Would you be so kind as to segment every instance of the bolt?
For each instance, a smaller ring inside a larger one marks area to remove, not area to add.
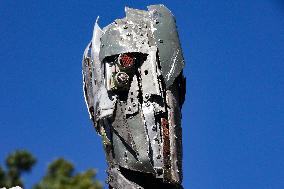
[[[161,43],[163,43],[163,40],[161,39],[157,40]]]
[[[124,85],[127,84],[128,80],[129,80],[129,76],[124,72],[120,72],[116,74],[116,78],[118,82],[120,85]]]

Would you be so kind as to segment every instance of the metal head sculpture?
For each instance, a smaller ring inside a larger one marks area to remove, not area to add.
[[[96,130],[102,137],[108,165],[108,181],[110,188],[142,188],[181,188],[182,174],[181,109],[185,95],[185,79],[182,73],[184,61],[174,18],[170,11],[163,5],[150,5],[148,11],[125,8],[126,18],[116,20],[105,28],[101,29],[96,22],[92,39],[85,50],[83,58],[83,69],[84,93],[88,109]]]

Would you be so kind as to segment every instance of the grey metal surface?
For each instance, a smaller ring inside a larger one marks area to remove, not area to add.
[[[160,130],[159,125],[156,124],[154,112],[154,108],[152,104],[150,102],[149,104],[143,103],[142,108],[143,113],[147,130],[148,138],[150,142],[151,154],[154,170],[155,168],[155,173],[157,178],[163,178],[163,173],[159,173],[157,170],[162,170],[164,165],[163,162],[162,143],[161,134]]]
[[[156,52],[156,47],[153,47],[149,48],[147,59],[144,61],[139,69],[141,80],[143,96],[143,99],[146,100],[147,98],[151,98],[152,95],[160,95],[160,87],[158,82],[157,71],[156,56],[157,50]]]
[[[136,145],[133,139],[133,134],[130,132],[126,117],[124,111],[126,107],[124,102],[118,102],[116,106],[116,108],[114,120],[112,123],[112,126],[116,133],[116,135],[118,135],[126,147],[131,148],[132,151],[134,156],[137,156],[138,152],[136,146]]]
[[[141,171],[149,173],[154,173],[154,171],[153,167],[150,162],[149,151],[149,141],[144,124],[144,120],[143,119],[142,114],[139,110],[139,113],[134,116],[127,119],[127,122],[129,126],[131,134],[132,132],[133,134],[133,138],[136,144],[137,144],[138,154],[138,159],[139,161],[132,164],[128,164],[134,168],[134,170]]]
[[[119,19],[121,20],[117,20],[113,23],[108,26],[101,39],[101,44],[100,59],[101,61],[106,57],[123,53],[132,52],[136,52],[147,53],[148,45],[147,30],[147,25],[138,25],[132,22],[127,19]]]
[[[139,87],[137,77],[135,74],[132,79],[132,80],[129,91],[128,92],[127,105],[125,111],[126,117],[128,117],[133,116],[133,115],[138,113],[139,107],[139,102],[138,98],[139,92]]]
[[[120,171],[118,167],[113,167],[109,169],[108,172],[109,175],[108,182],[112,188],[117,189],[143,189],[142,187],[138,185],[133,182],[130,181],[123,176]]]
[[[172,14],[169,9],[168,9],[163,5],[152,5],[147,7],[150,13],[153,30],[153,35],[157,46],[159,50],[159,54],[160,62],[162,70],[162,73],[164,77],[167,88],[173,83],[175,79],[180,73],[184,66],[184,59],[182,54],[182,50],[180,44],[178,34],[176,29],[176,25],[175,20]]]
[[[98,25],[97,20],[94,29],[93,36],[83,55],[83,70],[84,94],[89,113],[97,131],[101,135],[109,168],[109,184],[114,188],[143,188],[131,181],[122,174],[123,169],[136,172],[136,174],[153,179],[157,185],[172,184],[173,188],[181,188],[182,176],[181,164],[182,160],[181,133],[181,116],[180,109],[183,103],[185,94],[184,80],[182,73],[184,62],[174,18],[170,11],[164,5],[150,5],[147,10],[139,10],[126,7],[125,12],[127,17],[115,21],[102,29]]]

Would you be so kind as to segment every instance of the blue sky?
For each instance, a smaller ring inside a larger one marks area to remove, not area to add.
[[[105,26],[115,19],[124,17],[124,5],[144,10],[148,4],[164,3],[175,15],[186,62],[186,66],[184,72],[187,78],[187,90],[186,99],[183,109],[184,178],[185,189],[284,189],[284,107],[284,2],[280,0],[262,0],[214,1],[210,0],[196,1],[91,1],[84,0],[78,1],[71,0],[59,1],[52,0],[46,1],[27,0],[23,1],[0,1],[0,100],[0,162],[10,152],[16,149],[28,149],[38,158],[38,162],[32,172],[24,177],[28,187],[40,179],[44,173],[48,163],[58,157],[64,157],[73,162],[79,171],[92,167],[99,169],[98,178],[103,181],[106,176],[104,170],[106,166],[100,138],[96,134],[89,119],[82,92],[81,60],[83,51],[92,35],[93,25],[97,16],[100,15],[100,26]]]

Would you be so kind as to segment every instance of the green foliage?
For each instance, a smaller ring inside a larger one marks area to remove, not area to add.
[[[73,165],[69,162],[61,158],[60,158],[51,163],[48,167],[47,171],[46,176],[43,177],[42,181],[34,186],[33,189],[101,189],[102,187],[100,183],[96,180],[94,180],[96,174],[95,170],[91,170],[91,169],[81,173],[74,174],[74,169]]]
[[[75,173],[74,166],[69,162],[62,158],[59,158],[49,164],[48,169],[46,174],[41,181],[37,184],[33,186],[33,189],[102,189],[102,186],[99,181],[95,179],[96,174],[95,170],[90,169],[81,173]],[[19,186],[23,187],[23,183],[21,179],[22,173],[31,171],[32,168],[36,161],[32,154],[27,151],[23,150],[18,150],[13,153],[9,154],[6,160],[6,169],[3,169],[0,165],[0,188],[4,187],[9,188],[15,186]]]
[[[0,169],[0,187],[5,186],[5,173],[3,169],[2,168],[1,166]]]
[[[8,188],[14,186],[22,186],[23,188],[23,183],[21,179],[21,174],[25,172],[29,172],[33,166],[36,162],[36,159],[28,151],[22,150],[18,150],[8,155],[6,159],[6,167],[7,167],[6,171],[0,167],[0,187],[6,187]]]
[[[21,172],[26,171],[30,171],[32,167],[36,162],[36,160],[33,156],[32,154],[27,151],[23,150],[18,150],[15,152],[10,154],[6,159],[6,166],[10,169],[16,168],[17,170]]]

